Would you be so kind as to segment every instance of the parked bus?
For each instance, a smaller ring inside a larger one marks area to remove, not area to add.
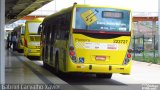
[[[40,25],[43,20],[42,18],[36,18],[36,19],[28,21],[25,22],[25,26],[24,41],[24,55],[28,57],[31,56],[35,56],[39,57],[40,55],[40,36],[41,35],[37,34],[39,25]]]
[[[131,10],[118,8],[108,7],[97,6],[83,5],[74,4],[73,6],[51,15],[45,18],[42,24],[41,38],[41,54],[42,54],[41,58],[43,61],[44,66],[50,66],[55,68],[56,73],[62,72],[67,73],[91,73],[96,74],[96,77],[101,78],[106,78],[110,79],[113,73],[130,74],[131,66],[131,49],[129,49],[131,38]]]
[[[24,44],[24,32],[25,28],[24,25],[20,25],[16,27],[15,27],[13,31],[15,34],[17,38],[16,45],[16,50],[19,52],[23,52]]]

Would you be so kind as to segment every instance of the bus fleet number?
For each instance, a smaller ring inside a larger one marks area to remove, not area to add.
[[[125,44],[129,41],[127,40],[114,40],[113,43],[120,43]]]

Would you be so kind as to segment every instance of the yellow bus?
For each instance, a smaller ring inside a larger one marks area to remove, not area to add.
[[[39,26],[43,20],[42,18],[36,18],[36,19],[28,21],[25,22],[25,26],[24,41],[24,55],[28,57],[32,56],[36,56],[39,57],[40,55],[40,35],[36,32],[38,32],[38,28]]]
[[[41,38],[41,58],[43,61],[44,66],[50,66],[54,68],[56,73],[62,72],[67,73],[91,73],[96,74],[96,77],[101,78],[106,78],[110,79],[113,73],[118,73],[126,75],[126,74],[130,74],[131,66],[131,49],[129,49],[130,42],[131,38],[131,10],[118,8],[98,6],[82,5],[74,4],[73,6],[51,15],[45,18],[42,24]]]
[[[24,29],[25,31],[24,25],[20,25],[16,27],[15,27],[13,31],[15,34],[17,38],[16,45],[16,50],[19,52],[23,52],[24,44]]]

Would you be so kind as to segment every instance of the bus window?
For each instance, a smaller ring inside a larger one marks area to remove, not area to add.
[[[35,21],[34,23],[30,23],[28,24],[29,32],[30,33],[37,33],[38,29],[38,28],[40,24],[39,22],[36,23]]]
[[[69,37],[69,32],[71,21],[71,13],[70,15],[71,12],[68,13],[62,16],[60,16],[60,23],[59,21],[60,28],[59,26],[60,29],[60,34],[61,32],[60,37],[62,40],[67,40]]]
[[[48,60],[48,47],[49,41],[50,37],[49,39],[50,34],[50,30],[49,25],[46,24],[44,27],[45,27],[43,31],[44,31],[44,43],[45,43],[44,48],[45,54],[44,52],[45,56],[44,54],[45,57],[44,57],[47,62]]]
[[[115,9],[107,8],[76,8],[76,12],[75,17],[76,17],[74,29],[82,30],[86,30],[103,31],[108,31],[125,32],[129,32],[130,28],[129,29],[130,21],[130,11],[126,10]]]
[[[51,44],[52,45],[53,45],[55,41],[55,36],[56,36],[55,32],[54,28],[55,30],[55,25],[51,27],[53,28],[50,30],[52,30],[51,35],[51,42],[50,40]]]
[[[21,29],[21,34],[24,35],[25,30],[25,26],[22,26]]]

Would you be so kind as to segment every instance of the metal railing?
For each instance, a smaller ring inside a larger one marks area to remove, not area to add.
[[[160,55],[158,55],[158,40],[159,42],[158,38],[160,37],[159,35],[149,35],[151,36],[144,35],[138,36],[140,35],[134,35],[132,38],[132,47],[133,45],[132,50],[133,50],[132,54],[133,60],[144,61],[144,62],[159,63],[160,65]]]

